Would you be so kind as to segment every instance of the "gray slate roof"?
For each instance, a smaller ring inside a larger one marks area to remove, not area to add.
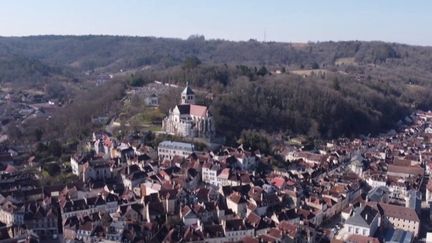
[[[363,207],[357,208],[354,213],[355,214],[348,219],[347,218],[346,224],[348,224],[356,226],[366,227],[370,227],[371,224],[374,218],[377,216],[378,212],[377,210],[369,206],[365,206]]]
[[[183,91],[182,90],[182,94],[191,95],[195,94],[194,93],[192,89],[187,85]]]

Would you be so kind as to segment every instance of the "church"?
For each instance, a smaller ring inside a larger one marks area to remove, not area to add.
[[[170,109],[168,116],[163,119],[162,124],[162,128],[166,133],[179,136],[186,137],[194,138],[198,137],[203,138],[209,138],[213,136],[215,132],[213,118],[209,112],[208,107],[195,104],[195,94],[188,84],[187,85],[181,94],[181,100],[179,105],[177,105],[172,109]]]

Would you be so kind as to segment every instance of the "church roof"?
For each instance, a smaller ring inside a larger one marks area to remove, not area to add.
[[[190,114],[195,116],[202,117],[206,115],[207,113],[207,108],[206,106],[196,105],[190,105]]]
[[[193,91],[189,86],[188,84],[182,92],[182,94],[188,95],[192,95],[195,93]]]
[[[207,115],[207,107],[205,106],[189,104],[180,104],[182,105],[177,105],[179,111],[181,115],[185,115],[186,114],[195,116],[199,117],[203,117]]]
[[[178,108],[181,115],[188,114],[190,114],[190,105],[188,104],[180,104],[182,105],[177,105],[177,109]]]

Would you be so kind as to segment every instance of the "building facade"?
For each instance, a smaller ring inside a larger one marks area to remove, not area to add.
[[[379,223],[379,211],[369,206],[364,206],[366,207],[357,208],[354,213],[345,223],[345,228],[349,235],[355,234],[356,235],[369,236],[373,236],[378,227]]]
[[[172,160],[174,156],[178,156],[184,158],[186,158],[194,152],[195,148],[193,144],[171,141],[162,141],[158,146],[158,156],[160,160],[168,159]]]
[[[398,229],[411,232],[417,237],[419,232],[420,226],[420,220],[415,210],[411,208],[407,208],[402,206],[395,205],[383,203],[377,203],[371,202],[367,204],[373,207],[382,212],[382,225],[388,228]]]

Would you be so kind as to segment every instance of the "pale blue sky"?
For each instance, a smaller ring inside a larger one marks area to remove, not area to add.
[[[264,32],[268,41],[304,42],[308,41],[345,40],[378,40],[425,45],[432,45],[432,0],[323,0],[319,1],[259,0],[147,0],[0,0],[0,36],[18,36],[48,34],[100,34],[172,37],[186,38],[192,34],[204,34],[208,40],[216,38],[233,40],[264,39]]]

